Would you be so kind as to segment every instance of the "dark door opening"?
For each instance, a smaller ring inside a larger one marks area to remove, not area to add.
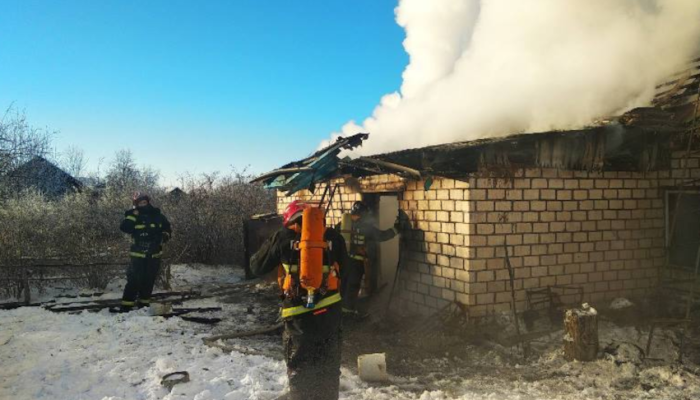
[[[398,261],[399,249],[399,237],[394,237],[393,239],[370,246],[368,248],[372,262],[366,278],[366,288],[370,293],[374,293],[378,290],[390,285],[395,275]],[[398,193],[370,193],[363,195],[363,201],[369,206],[372,211],[373,222],[376,227],[383,230],[392,228],[398,215],[399,208]]]
[[[668,261],[670,265],[693,270],[695,269],[700,246],[700,192],[694,190],[692,191],[670,191],[666,192],[666,237],[668,252]]]

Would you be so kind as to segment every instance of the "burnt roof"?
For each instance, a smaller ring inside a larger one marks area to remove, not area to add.
[[[652,106],[667,110],[672,110],[678,113],[681,109],[686,108],[692,109],[698,99],[698,95],[700,88],[700,56],[688,64],[686,68],[676,73],[667,81],[657,86],[655,98],[652,102]]]
[[[670,161],[669,132],[658,132],[637,127],[631,128],[618,124],[612,124],[576,130],[521,134],[498,138],[493,138],[431,146],[377,155],[372,157],[419,170],[425,175],[439,175],[459,179],[479,171],[502,172],[508,176],[515,169],[532,167],[555,168],[578,170],[646,171],[667,167]]]
[[[516,134],[508,136],[442,144],[398,151],[354,159],[337,159],[338,151],[329,152],[341,140],[305,159],[287,164],[281,168],[256,179],[265,182],[267,187],[285,189],[290,194],[306,185],[313,189],[314,183],[348,175],[359,177],[389,173],[409,177],[437,175],[459,179],[480,171],[511,173],[513,169],[535,167],[583,170],[646,171],[669,167],[672,139],[677,135],[688,131],[688,124],[698,118],[696,107],[700,91],[700,57],[658,87],[651,106],[636,108],[618,116],[602,119],[589,126],[580,129]],[[353,140],[351,148],[361,144],[368,134],[358,134],[344,139]],[[322,169],[314,168],[313,163],[326,157]],[[292,177],[297,181],[295,185],[287,184]]]
[[[700,58],[696,58],[683,70],[673,75],[670,80],[658,86],[651,106],[635,108],[620,116],[601,119],[594,124],[580,129],[530,133],[521,133],[507,136],[441,144],[380,154],[371,157],[409,167],[427,173],[459,178],[483,169],[509,169],[532,166],[573,169],[634,171],[664,168],[669,165],[671,141],[674,136],[686,132],[690,122],[698,118],[696,107],[700,91]]]

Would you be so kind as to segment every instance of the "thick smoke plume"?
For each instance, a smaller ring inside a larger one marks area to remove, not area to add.
[[[400,91],[384,96],[370,118],[359,124],[349,121],[336,136],[370,131],[370,140],[356,153],[371,154],[442,143],[498,136],[520,132],[533,132],[581,127],[590,124],[599,118],[617,114],[637,106],[647,105],[653,96],[655,86],[683,67],[697,53],[700,34],[700,0],[400,0],[396,12],[397,23],[407,31],[404,46],[410,58]]]

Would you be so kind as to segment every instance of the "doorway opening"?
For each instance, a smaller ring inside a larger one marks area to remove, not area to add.
[[[382,289],[390,286],[396,273],[399,256],[399,237],[397,236],[387,241],[379,243],[369,243],[368,248],[369,257],[371,261],[365,276],[365,283],[362,288],[366,294],[389,292]],[[395,223],[399,210],[399,193],[386,192],[388,193],[367,193],[363,194],[363,200],[371,210],[373,219],[373,224],[378,228],[382,230],[391,229]]]

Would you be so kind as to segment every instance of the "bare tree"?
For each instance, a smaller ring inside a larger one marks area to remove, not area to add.
[[[25,113],[16,111],[13,107],[9,107],[0,120],[0,175],[5,173],[11,170],[21,163],[35,156],[43,156],[48,153],[51,133],[46,130],[41,129],[30,126],[27,120]]]
[[[159,173],[155,170],[149,167],[139,168],[136,163],[131,150],[124,149],[117,152],[114,160],[107,173],[106,180],[107,187],[111,190],[118,192],[127,192],[141,189],[152,190],[157,186],[159,178]]]
[[[53,132],[31,126],[28,122],[25,113],[18,111],[11,105],[5,112],[0,121],[0,177],[6,176],[8,172],[13,170],[23,163],[36,156],[46,156],[50,148],[50,139]],[[0,184],[0,188],[8,186],[0,183]],[[4,194],[0,192],[0,199]]]
[[[86,171],[86,160],[84,151],[76,146],[70,146],[59,155],[59,166],[66,172],[72,176],[78,178],[83,176]]]

